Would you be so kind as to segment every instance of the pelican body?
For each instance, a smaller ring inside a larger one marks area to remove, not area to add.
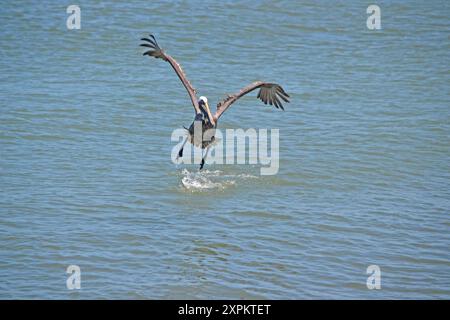
[[[215,140],[214,136],[217,123],[213,124],[214,120],[210,121],[213,119],[208,106],[207,98],[202,96],[199,100],[199,105],[201,113],[197,114],[194,120],[190,126],[188,130],[189,135],[188,140],[194,145],[203,149],[204,149],[211,145]],[[196,131],[198,127],[199,132]]]
[[[237,100],[248,93],[254,90],[259,89],[257,97],[265,104],[273,105],[277,108],[284,109],[281,101],[289,103],[289,96],[279,84],[257,81],[252,83],[233,95],[229,95],[217,104],[217,109],[214,115],[212,114],[206,97],[201,96],[198,100],[196,94],[197,92],[187,78],[181,67],[174,58],[163,51],[159,46],[154,36],[152,35],[148,38],[140,39],[145,42],[140,45],[150,49],[142,54],[164,60],[170,64],[183,84],[188,93],[194,108],[195,116],[194,120],[188,129],[189,135],[183,144],[177,156],[182,158],[184,145],[188,141],[196,146],[207,150],[200,165],[200,170],[203,168],[208,151],[215,139],[214,135],[218,120],[227,109]]]

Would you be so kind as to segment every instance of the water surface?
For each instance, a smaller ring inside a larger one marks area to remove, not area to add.
[[[212,3],[204,1],[161,2],[136,0],[123,2],[81,1],[81,30],[66,30],[66,4],[56,1],[2,3],[0,17],[0,298],[124,299],[171,298],[273,298],[278,299],[341,298],[450,298],[449,84],[450,10],[448,1],[377,1],[382,13],[382,31],[367,30],[366,1],[249,1]],[[193,115],[187,94],[167,63],[143,57],[139,39],[151,32],[157,35],[160,45],[180,62],[194,86],[213,103],[256,79],[280,82],[293,99],[284,112],[262,105],[251,95],[240,100],[221,120],[221,128],[280,128],[280,170],[276,176],[259,176],[259,165],[209,165],[199,174],[196,166],[174,165],[170,160],[172,130],[189,125]],[[69,291],[66,287],[66,267],[72,263],[81,267],[81,291]],[[366,268],[374,263],[382,269],[382,290],[368,290]]]

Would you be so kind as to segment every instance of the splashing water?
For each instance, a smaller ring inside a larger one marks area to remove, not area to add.
[[[182,176],[181,183],[183,187],[189,190],[198,190],[202,191],[214,189],[224,189],[231,186],[235,185],[238,180],[244,180],[250,178],[256,178],[258,177],[248,174],[225,174],[220,170],[216,170],[190,171],[185,168],[181,172]]]

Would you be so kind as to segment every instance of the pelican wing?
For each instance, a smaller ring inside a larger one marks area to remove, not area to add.
[[[170,64],[183,84],[187,91],[190,97],[192,103],[197,114],[201,112],[198,105],[198,100],[196,96],[196,91],[192,85],[187,78],[184,72],[181,67],[174,58],[164,52],[159,46],[154,36],[151,34],[149,38],[143,38],[140,40],[146,41],[139,46],[145,47],[150,49],[142,54],[150,56],[148,57],[153,57],[162,59]]]
[[[273,105],[277,108],[284,110],[281,100],[285,102],[289,102],[289,95],[285,92],[281,86],[277,84],[264,82],[260,81],[257,81],[245,87],[240,91],[236,94],[227,96],[224,100],[220,101],[217,106],[217,110],[214,116],[215,119],[218,119],[228,108],[232,104],[240,98],[250,92],[256,89],[260,88],[257,97],[258,98],[267,105],[268,104]]]

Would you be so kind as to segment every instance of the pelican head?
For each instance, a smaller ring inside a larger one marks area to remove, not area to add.
[[[208,103],[208,99],[204,96],[201,96],[199,99],[199,105],[206,104]]]
[[[201,96],[199,99],[198,103],[201,109],[205,111],[208,117],[210,122],[214,125],[215,123],[215,121],[212,115],[208,104],[208,100],[205,96]]]

